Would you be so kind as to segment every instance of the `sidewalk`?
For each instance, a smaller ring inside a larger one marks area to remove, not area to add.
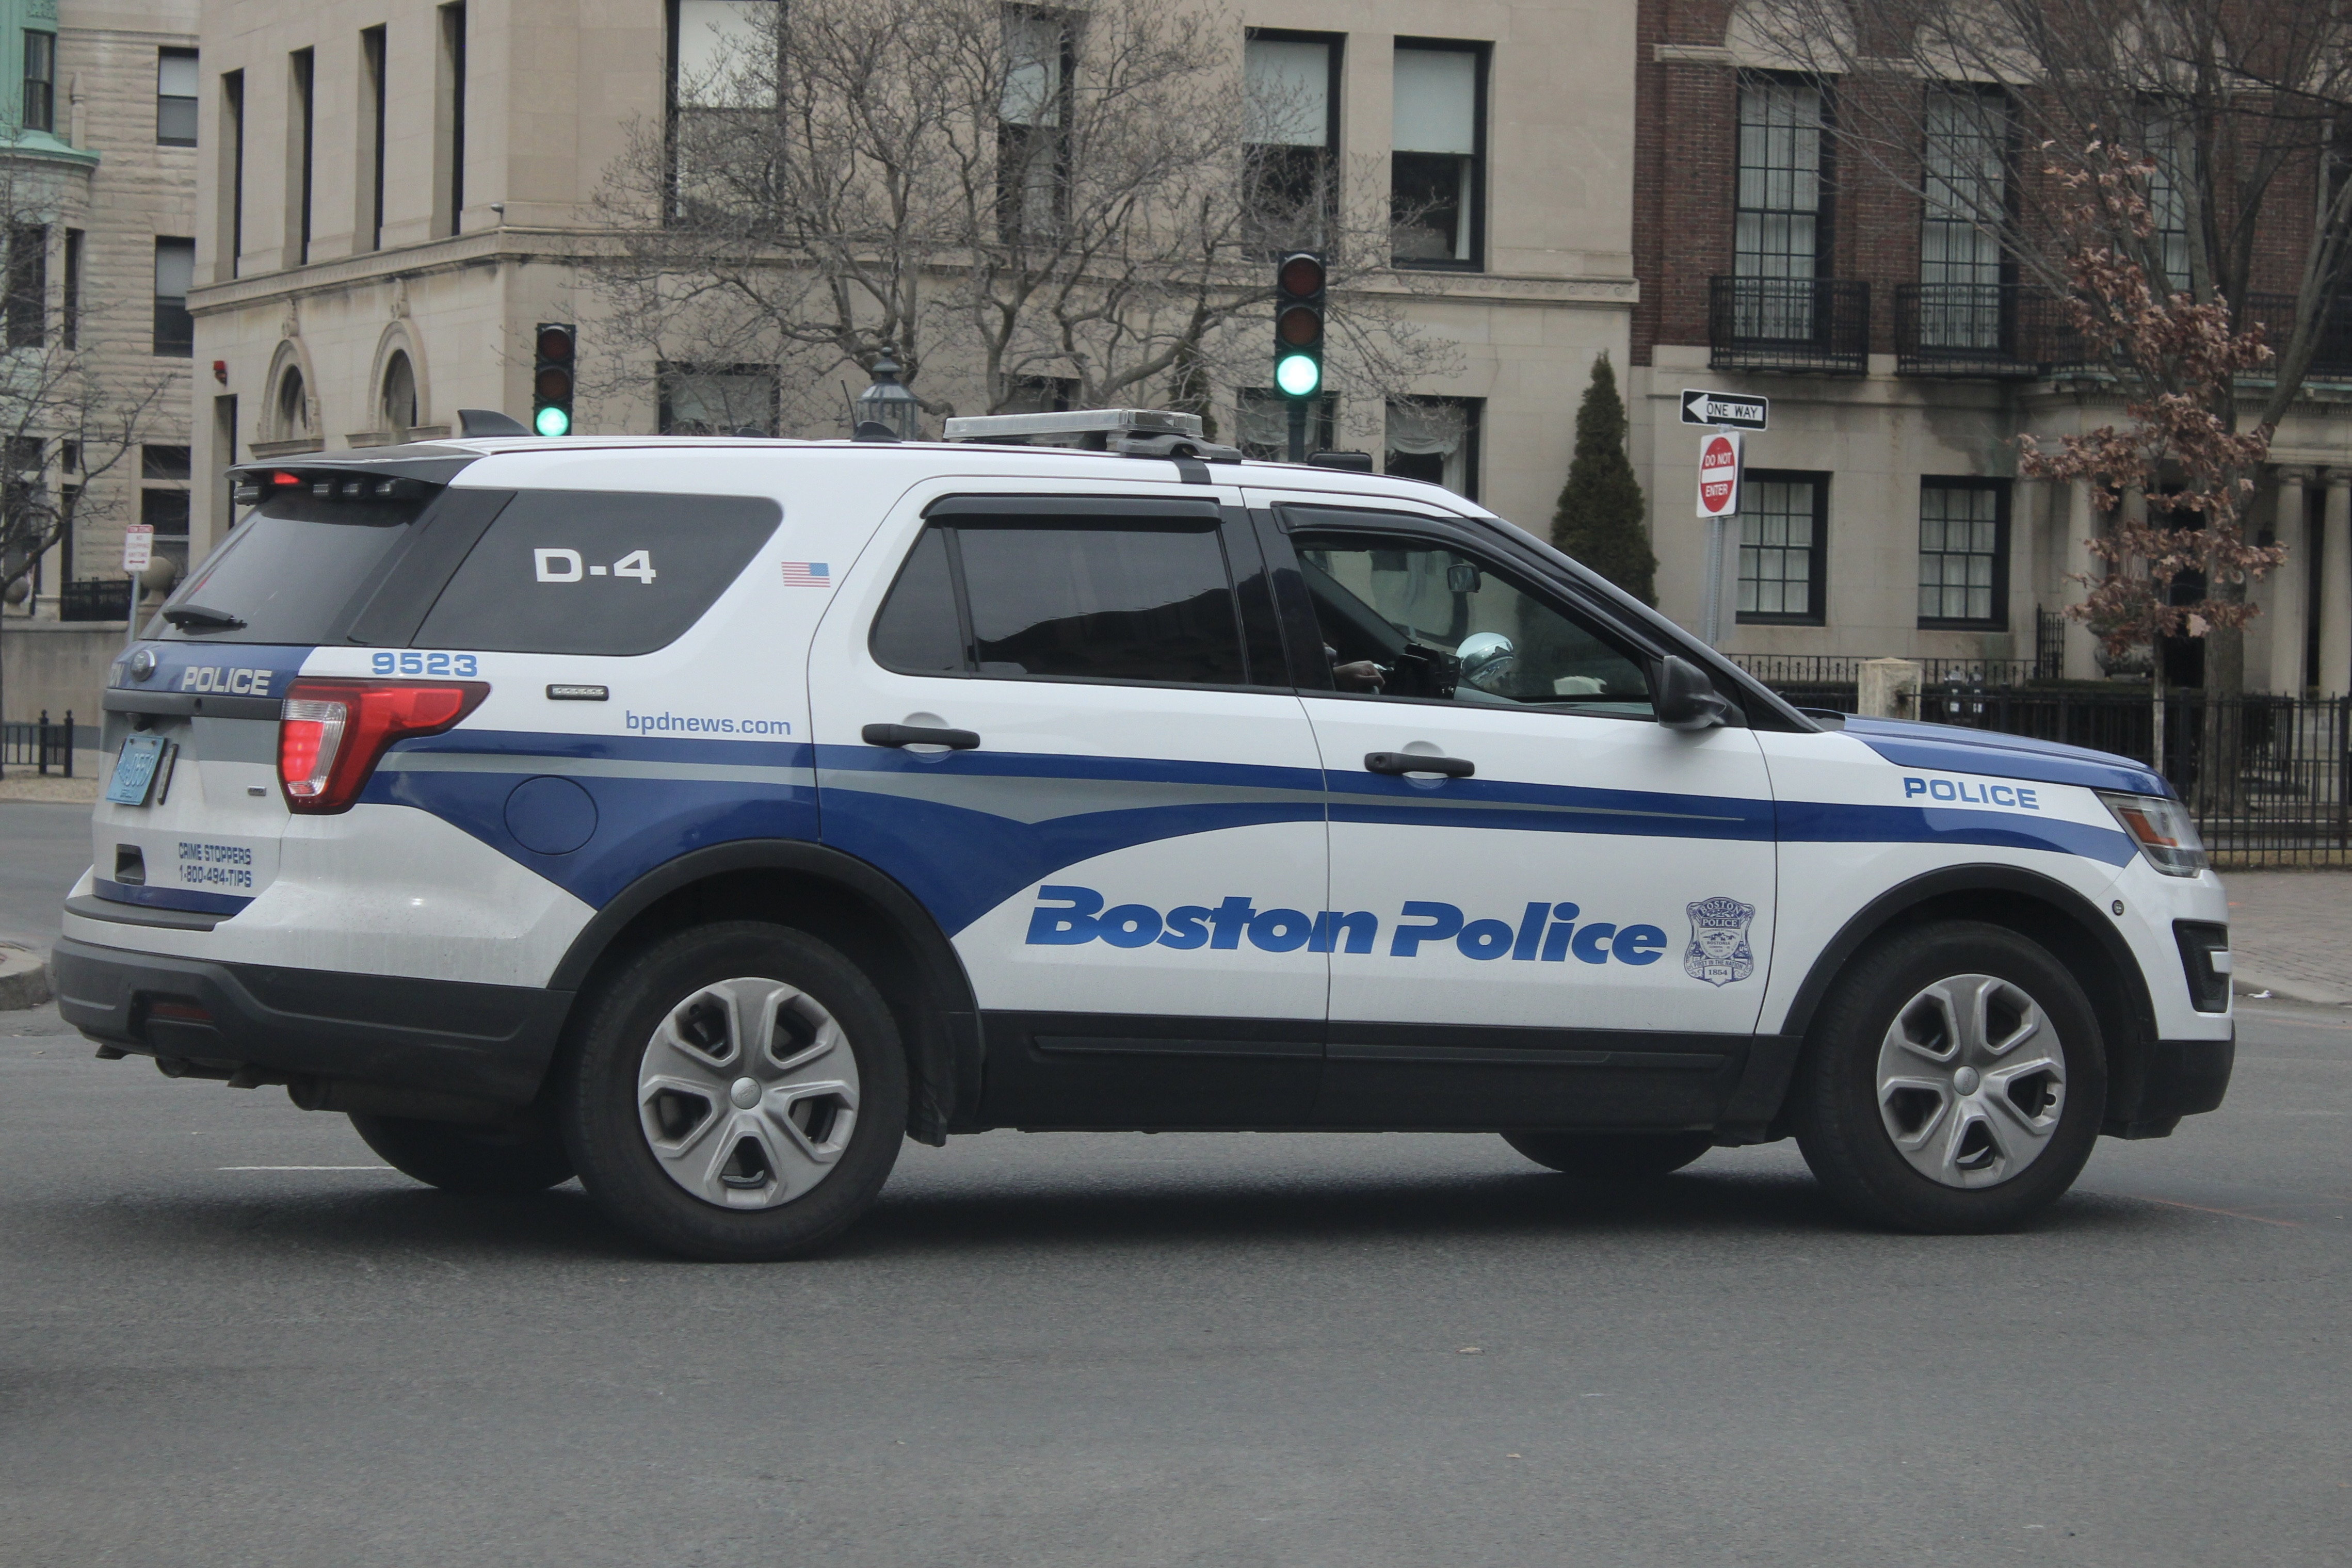
[[[2279,997],[2336,1006],[2352,1006],[2352,871],[2266,871],[2221,873],[2228,896],[2236,990],[2242,998],[2267,990]]]

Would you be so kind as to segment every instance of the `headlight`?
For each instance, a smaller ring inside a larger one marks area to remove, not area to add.
[[[2152,865],[2166,874],[2186,877],[2198,875],[2209,866],[2209,857],[2193,821],[2180,801],[2166,797],[2097,791],[2098,796]]]

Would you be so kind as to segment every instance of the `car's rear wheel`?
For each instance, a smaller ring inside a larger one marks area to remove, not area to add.
[[[818,1247],[854,1222],[876,1197],[895,1162],[906,1123],[907,1063],[891,1015],[872,983],[835,948],[805,934],[761,922],[733,922],[694,928],[666,938],[629,961],[591,1000],[562,1082],[563,1130],[584,1186],[616,1222],[646,1240],[690,1257],[724,1260],[782,1260]]]
[[[1713,1146],[1714,1137],[1706,1133],[1585,1134],[1546,1132],[1514,1132],[1502,1134],[1510,1146],[1532,1161],[1566,1175],[1594,1181],[1637,1181],[1664,1176],[1694,1162]]]
[[[445,1190],[467,1195],[526,1194],[559,1185],[574,1175],[572,1161],[551,1117],[527,1113],[509,1124],[494,1126],[472,1126],[352,1112],[350,1121],[369,1147],[406,1176]]]
[[[1869,1222],[1926,1232],[1966,1234],[2012,1228],[2043,1210],[2068,1189],[2087,1160],[2105,1113],[2105,1048],[2096,1018],[2079,983],[2046,949],[2015,932],[1986,923],[1946,920],[1903,932],[1866,953],[1843,979],[1816,1021],[1792,1101],[1792,1124],[1807,1164],[1837,1203]]]

